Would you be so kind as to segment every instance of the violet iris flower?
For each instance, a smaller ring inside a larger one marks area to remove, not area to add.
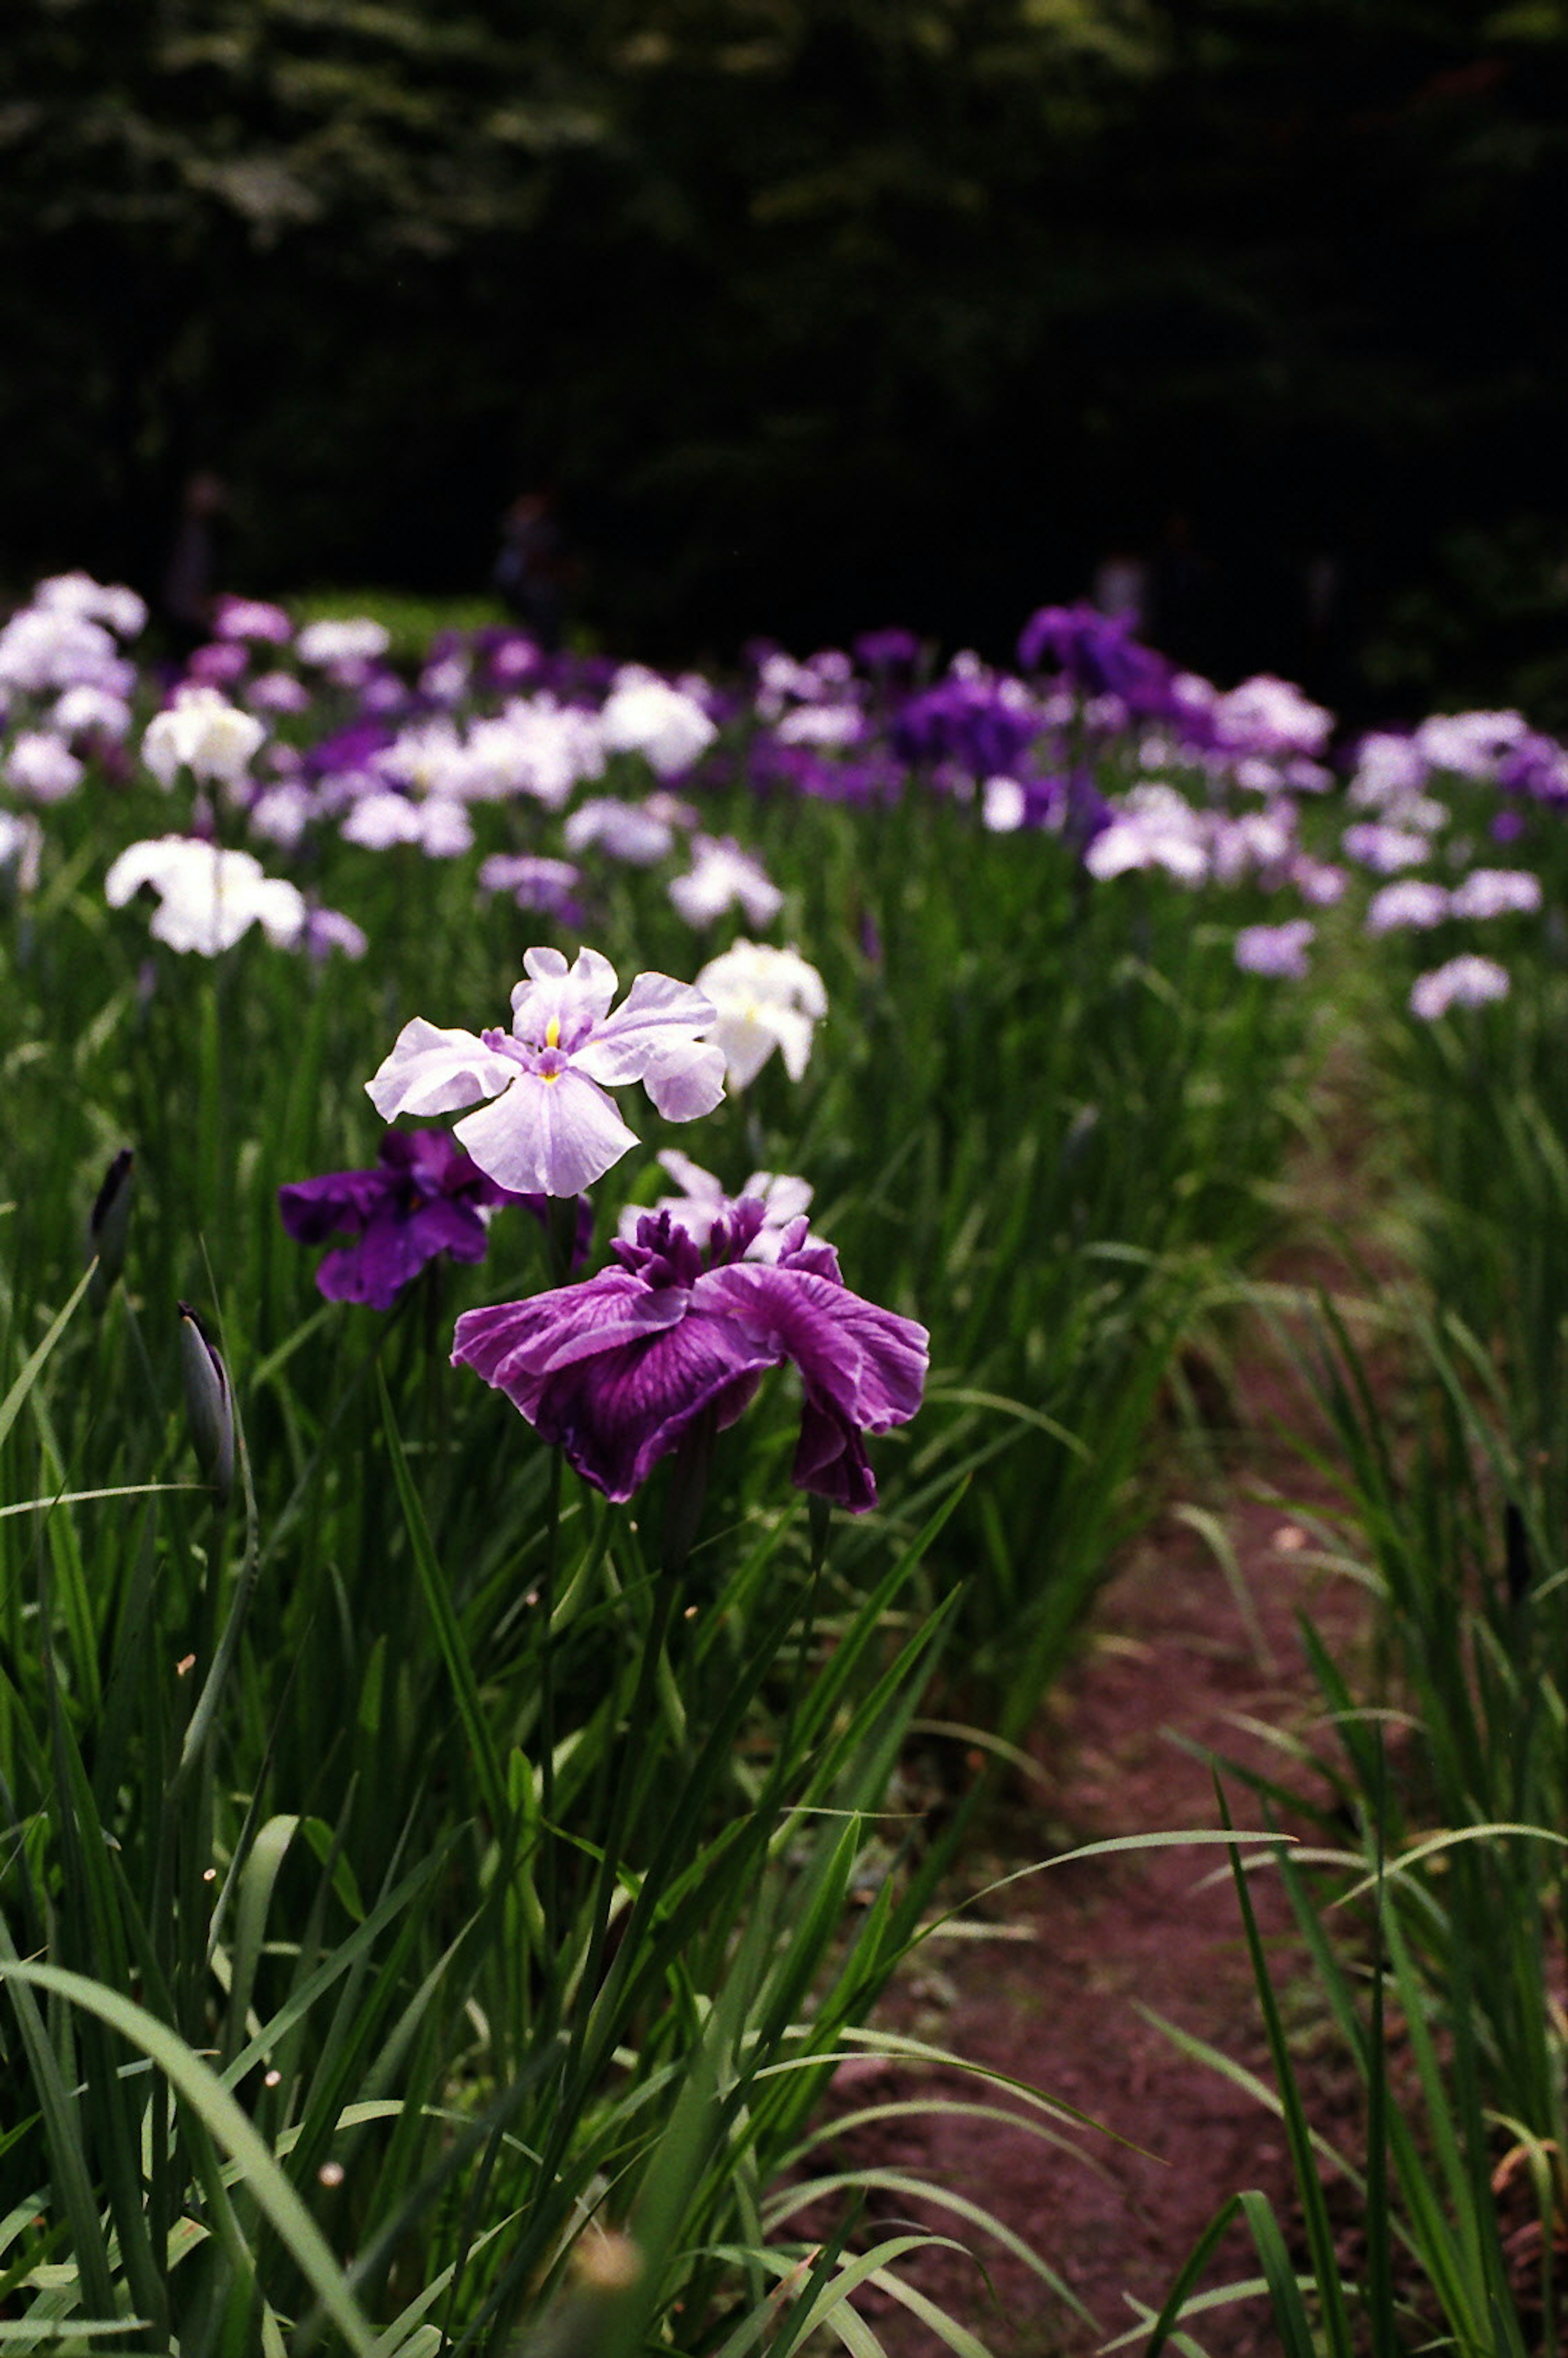
[[[844,1286],[833,1248],[806,1241],[807,1220],[794,1222],[773,1265],[743,1259],[765,1217],[764,1205],[747,1197],[714,1224],[703,1247],[665,1212],[643,1217],[633,1242],[615,1241],[616,1263],[584,1283],[460,1316],[452,1356],[502,1391],[547,1442],[559,1444],[576,1471],[613,1500],[626,1500],[706,1415],[726,1428],[750,1405],[764,1371],[787,1360],[799,1369],[806,1393],[793,1481],[857,1513],[875,1506],[876,1489],[862,1438],[909,1420],[919,1405],[929,1357],[926,1329],[863,1300]]]
[[[604,1174],[636,1141],[606,1090],[640,1080],[661,1115],[681,1122],[710,1112],[723,1097],[724,1053],[700,1036],[719,1021],[717,1011],[702,992],[655,971],[639,975],[620,1008],[611,1012],[618,978],[606,957],[583,948],[570,969],[558,950],[535,946],[524,957],[526,979],[514,989],[512,1032],[491,1028],[479,1036],[416,1018],[404,1027],[391,1053],[365,1087],[383,1120],[438,1114],[492,1098],[455,1127],[458,1138],[490,1178],[514,1192],[573,1196]]]
[[[330,1174],[279,1187],[279,1210],[287,1233],[304,1244],[320,1243],[340,1231],[355,1239],[327,1253],[317,1272],[316,1284],[325,1297],[388,1310],[400,1291],[443,1251],[459,1261],[479,1262],[487,1249],[487,1213],[503,1205],[521,1204],[542,1220],[548,1217],[548,1199],[541,1195],[515,1195],[489,1179],[445,1130],[417,1130],[385,1133],[373,1168]],[[584,1199],[579,1207],[577,1259],[585,1254],[592,1213]]]

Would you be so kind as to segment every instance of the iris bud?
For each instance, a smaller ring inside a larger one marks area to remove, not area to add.
[[[191,1439],[200,1467],[211,1485],[221,1506],[226,1503],[232,1487],[235,1458],[235,1429],[230,1383],[222,1357],[208,1337],[196,1311],[183,1301],[178,1303],[182,1368]]]
[[[96,1258],[97,1265],[88,1292],[92,1308],[101,1308],[123,1270],[135,1180],[135,1152],[124,1147],[111,1160],[89,1216],[87,1242],[89,1258]]]

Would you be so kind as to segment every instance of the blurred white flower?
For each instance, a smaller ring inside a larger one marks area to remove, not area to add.
[[[515,793],[524,793],[554,810],[566,802],[577,784],[600,777],[606,763],[599,715],[558,703],[546,692],[533,698],[510,699],[499,716],[477,720],[469,732],[470,779],[465,790],[470,798],[503,799]]]
[[[1098,881],[1105,881],[1131,870],[1159,866],[1186,884],[1201,883],[1209,872],[1208,827],[1204,815],[1195,810],[1177,791],[1162,784],[1145,783],[1130,790],[1121,809],[1087,847],[1084,865]]]
[[[134,669],[120,658],[114,639],[99,622],[66,609],[52,610],[32,607],[18,611],[0,630],[0,685],[32,694],[66,690],[82,681],[101,685],[114,693],[127,692],[135,678]]]
[[[600,718],[603,743],[611,752],[640,752],[662,777],[672,778],[688,769],[718,735],[715,724],[697,699],[639,665],[627,665],[619,671]]]
[[[253,924],[259,923],[275,945],[296,946],[305,931],[308,911],[302,896],[292,883],[265,876],[253,854],[221,849],[204,839],[168,836],[133,844],[114,861],[105,879],[105,895],[112,906],[124,906],[142,887],[151,887],[160,899],[150,925],[152,934],[176,950],[214,956],[235,944]]]
[[[749,925],[761,928],[771,925],[782,908],[784,897],[759,863],[730,838],[715,838],[699,834],[692,841],[693,865],[688,871],[669,882],[669,897],[677,913],[692,926],[709,925],[732,906],[739,904]]]
[[[982,821],[989,832],[1011,833],[1022,827],[1025,819],[1027,806],[1024,789],[1017,780],[1000,773],[986,780],[982,792]]]
[[[373,662],[385,654],[391,643],[386,627],[370,618],[326,619],[308,623],[298,633],[295,653],[306,663],[324,666]]]
[[[58,737],[46,731],[25,731],[16,736],[4,760],[5,779],[15,790],[38,803],[50,804],[65,799],[79,784],[84,773],[84,765]]]
[[[147,606],[136,592],[126,586],[101,584],[85,572],[78,571],[40,580],[34,592],[32,603],[46,611],[76,615],[104,623],[122,637],[135,637],[145,626],[147,619]]]
[[[1217,698],[1211,710],[1217,741],[1226,747],[1243,747],[1258,754],[1318,754],[1333,728],[1333,714],[1310,701],[1296,685],[1270,675],[1258,675]]]
[[[229,704],[215,687],[200,686],[180,688],[173,704],[153,718],[143,736],[143,761],[165,788],[171,787],[181,767],[189,768],[195,777],[205,782],[236,783],[265,738],[265,725],[257,718]]]
[[[64,737],[91,733],[119,741],[128,733],[133,718],[129,703],[98,685],[81,683],[64,691],[51,716],[51,726]]]
[[[827,1014],[827,998],[820,973],[795,951],[741,940],[700,969],[697,985],[719,1011],[719,1022],[709,1030],[708,1038],[723,1051],[728,1082],[739,1089],[754,1078],[776,1045],[792,1081],[802,1078],[810,1056],[815,1023]]]
[[[419,802],[390,790],[371,792],[355,802],[340,827],[343,839],[370,849],[384,849],[399,844],[414,844],[432,858],[459,857],[472,845],[472,829],[464,807],[448,795],[433,794]]]

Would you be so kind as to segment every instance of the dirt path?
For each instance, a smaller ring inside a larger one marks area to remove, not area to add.
[[[1190,1847],[1091,1860],[1029,1879],[983,1908],[990,1936],[931,1943],[894,1995],[884,2020],[1060,2096],[1146,2151],[1085,2133],[1091,2168],[1029,2135],[952,2116],[845,2136],[843,2164],[892,2163],[989,2207],[1050,2263],[1098,2321],[1091,2332],[1011,2254],[984,2246],[989,2289],[974,2264],[943,2254],[915,2266],[912,2277],[1007,2358],[1084,2353],[1136,2323],[1127,2295],[1157,2308],[1189,2250],[1227,2195],[1260,2186],[1287,2221],[1293,2211],[1282,2131],[1271,2115],[1211,2070],[1188,2061],[1138,2010],[1143,2004],[1270,2077],[1234,1894],[1219,1852]],[[1314,1570],[1315,1541],[1269,1491],[1312,1509],[1332,1503],[1326,1487],[1278,1434],[1310,1415],[1277,1349],[1261,1334],[1237,1371],[1236,1395],[1246,1422],[1217,1505],[1251,1602],[1241,1606],[1205,1539],[1173,1515],[1145,1539],[1108,1592],[1093,1643],[1054,1702],[1033,1747],[1047,1780],[1018,1824],[1018,1857],[1044,1856],[1099,1837],[1218,1823],[1209,1767],[1189,1746],[1280,1768],[1265,1740],[1238,1725],[1249,1719],[1332,1748],[1294,1618],[1304,1606],[1340,1656],[1354,1647],[1363,1619],[1359,1590]],[[1242,2358],[1276,2348],[1266,2300],[1215,2312],[1199,2336],[1213,2358]],[[885,2073],[855,2065],[835,2093],[844,2109],[902,2093],[977,2095],[974,2081]],[[876,2295],[866,2311],[895,2358],[923,2358],[943,2347],[934,2331]],[[1254,1879],[1261,1920],[1290,1974],[1284,1897],[1265,1875]],[[1208,2274],[1211,2285],[1257,2272],[1249,2239],[1237,2233]],[[980,2245],[963,2223],[878,2192],[872,2215],[923,2218]],[[975,1856],[960,1871],[971,1889],[1018,1860]],[[1232,1798],[1238,1824],[1260,1824],[1257,1806],[1239,1787]]]

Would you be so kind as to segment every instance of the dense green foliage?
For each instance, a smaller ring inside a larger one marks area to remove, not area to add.
[[[1109,545],[1157,546],[1173,511],[1230,569],[1185,654],[1221,666],[1303,661],[1299,568],[1319,551],[1349,558],[1350,632],[1375,644],[1379,694],[1431,693],[1430,648],[1444,645],[1446,687],[1478,693],[1544,644],[1561,619],[1563,313],[1552,285],[1564,224],[1564,15],[1548,0],[1484,10],[1445,0],[656,0],[331,7],[287,0],[14,0],[0,69],[0,325],[10,358],[0,411],[12,572],[82,558],[156,585],[185,472],[214,465],[232,484],[232,562],[246,588],[313,574],[451,587],[485,579],[503,502],[531,480],[557,484],[585,566],[577,601],[588,619],[653,653],[728,645],[750,628],[820,640],[883,615],[997,645],[1033,597],[1074,590]],[[1481,534],[1456,576],[1423,560],[1436,535]],[[1494,595],[1476,585],[1499,549],[1513,578]]]

